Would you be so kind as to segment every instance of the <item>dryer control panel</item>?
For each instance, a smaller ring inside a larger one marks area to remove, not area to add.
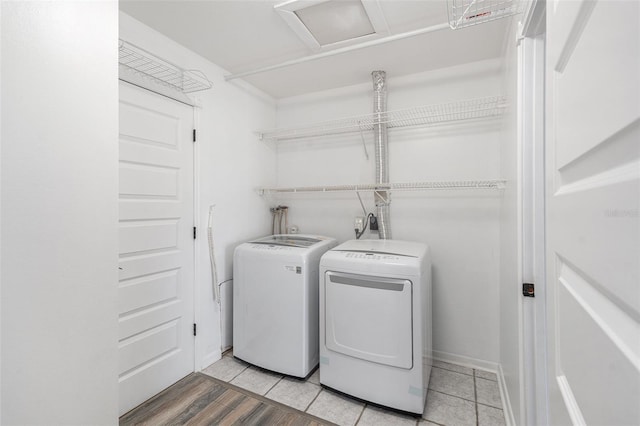
[[[385,254],[365,252],[345,252],[345,258],[356,259],[374,260],[381,261],[400,260],[401,256],[390,254]]]

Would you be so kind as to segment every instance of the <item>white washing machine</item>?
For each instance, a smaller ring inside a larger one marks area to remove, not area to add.
[[[335,239],[312,235],[273,235],[240,245],[234,251],[233,320],[233,350],[234,356],[262,368],[297,377],[305,377],[318,365],[319,355],[318,291],[319,281],[319,262],[322,255],[337,244]]]
[[[373,403],[413,413],[423,414],[432,362],[431,283],[431,264],[428,246],[422,243],[388,240],[352,240],[344,243],[325,253],[320,262],[320,383],[326,386]]]

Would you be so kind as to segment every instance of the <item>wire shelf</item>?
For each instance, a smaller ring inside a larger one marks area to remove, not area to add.
[[[371,184],[342,185],[332,186],[285,187],[279,188],[261,188],[257,190],[260,195],[266,195],[292,193],[308,193],[349,192],[402,191],[441,190],[503,190],[506,184],[506,180],[465,180],[461,181],[438,181],[403,183]]]
[[[301,138],[322,136],[356,132],[366,130],[372,130],[375,124],[386,124],[388,128],[432,125],[456,121],[486,118],[502,114],[506,106],[506,99],[502,96],[490,96],[440,104],[423,106],[380,113],[373,113],[296,127],[267,130],[257,132],[260,139],[270,141],[280,141]]]
[[[195,70],[186,70],[176,65],[162,59],[139,47],[120,39],[119,44],[119,65],[130,71],[143,76],[149,78],[158,83],[184,93],[188,93],[210,89],[213,85],[202,72]]]
[[[449,24],[452,29],[458,29],[475,25],[507,17],[512,16],[519,13],[519,0],[448,0],[448,6]]]

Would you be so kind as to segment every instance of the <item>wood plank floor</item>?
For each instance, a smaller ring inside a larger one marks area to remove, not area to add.
[[[193,373],[183,379],[120,418],[120,425],[147,425],[151,426],[170,425],[269,425],[310,426],[331,425],[326,421],[254,394],[232,385],[200,373]]]

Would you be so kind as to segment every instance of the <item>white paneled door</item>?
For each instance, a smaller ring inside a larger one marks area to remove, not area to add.
[[[547,154],[547,250],[549,390],[550,424],[625,425],[640,425],[640,35],[640,1],[556,1],[547,4]]]
[[[125,413],[183,377],[194,371],[193,302],[194,287],[193,194],[193,174],[192,111],[190,107],[131,85],[120,82],[120,117],[119,252],[120,277],[119,286],[119,381],[120,414]]]

